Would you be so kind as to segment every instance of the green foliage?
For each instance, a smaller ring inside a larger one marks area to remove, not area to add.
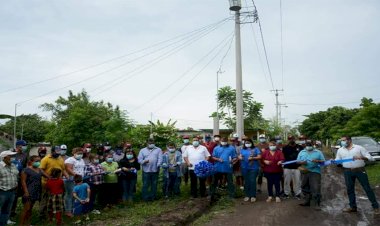
[[[369,136],[378,139],[380,139],[380,122],[379,118],[380,114],[380,104],[370,104],[372,105],[367,105],[363,108],[354,116],[352,118],[347,124],[344,129],[343,132],[352,136]]]
[[[219,111],[219,117],[227,127],[231,129],[235,129],[236,121],[236,90],[231,88],[230,86],[226,86],[219,89],[217,95],[218,95]],[[243,91],[243,105],[244,121],[244,125],[245,129],[262,129],[266,127],[267,123],[263,118],[261,113],[263,106],[261,103],[254,101],[252,93],[247,91]],[[216,111],[211,115],[216,117]]]
[[[320,111],[317,113],[313,113],[307,116],[308,118],[303,121],[299,128],[300,132],[305,135],[313,139],[328,139],[333,138],[333,139],[337,138],[348,121],[357,113],[358,109],[348,109],[341,107],[337,106],[330,108],[325,111]]]
[[[123,111],[122,113],[118,107],[113,108],[113,106],[109,103],[104,103],[103,101],[97,102],[90,101],[89,97],[85,91],[83,91],[75,95],[70,90],[68,98],[59,97],[54,103],[46,103],[41,106],[44,110],[52,112],[54,125],[50,129],[46,136],[48,141],[50,141],[54,144],[58,144],[62,143],[66,144],[71,148],[80,146],[84,143],[88,142],[93,143],[100,143],[107,141],[114,145],[118,144],[126,139],[127,130],[132,127],[132,124]]]
[[[44,141],[45,135],[48,131],[51,125],[49,121],[42,119],[42,117],[36,114],[29,114],[27,115],[23,115],[17,116],[16,121],[16,134],[18,139],[22,138],[21,137],[29,143],[35,143],[39,142]],[[13,117],[3,125],[0,126],[0,130],[9,134],[14,134],[14,117]]]
[[[313,139],[332,139],[334,140],[340,137],[341,135],[346,134],[353,136],[368,136],[379,139],[380,137],[380,123],[379,119],[380,111],[380,104],[373,103],[371,98],[362,97],[360,106],[363,108],[355,109],[348,109],[343,107],[337,106],[330,108],[325,111],[309,114],[299,127],[300,132]]]
[[[147,139],[151,136],[155,139],[155,145],[161,148],[165,148],[168,142],[173,142],[177,144],[181,142],[180,138],[177,135],[177,130],[175,126],[176,122],[172,122],[170,119],[166,124],[158,120],[156,123],[149,121],[149,125],[138,125],[132,128],[128,134],[128,141],[132,142],[135,147],[142,147],[146,146]],[[152,129],[152,134],[149,133]]]

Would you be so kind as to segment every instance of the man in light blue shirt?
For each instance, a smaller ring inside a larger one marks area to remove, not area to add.
[[[228,186],[228,190],[230,198],[233,198],[235,195],[235,190],[233,182],[233,178],[232,174],[233,170],[232,167],[233,163],[237,161],[237,157],[235,147],[229,144],[228,143],[228,139],[224,136],[221,141],[221,145],[214,148],[212,157],[215,162],[214,164],[215,166],[216,172],[213,178],[213,182],[210,188],[211,199],[214,199],[215,192],[219,181],[221,181],[224,176],[226,177]]]
[[[142,167],[143,180],[142,197],[144,201],[152,201],[156,199],[157,191],[158,178],[159,172],[159,167],[162,163],[162,150],[154,145],[154,140],[150,138],[147,142],[147,147],[140,150],[138,157],[138,161]],[[150,188],[150,192],[148,191]]]
[[[302,165],[301,168],[302,178],[301,189],[305,196],[305,202],[300,204],[302,206],[312,206],[318,210],[320,209],[321,193],[321,174],[320,163],[324,162],[325,160],[323,153],[319,150],[314,148],[313,144],[311,140],[307,140],[305,144],[305,149],[301,151],[298,155],[297,159],[297,163]]]

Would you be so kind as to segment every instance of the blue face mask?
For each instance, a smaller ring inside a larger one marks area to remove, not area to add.
[[[107,158],[106,162],[107,161],[109,163],[113,162],[113,158]]]
[[[269,146],[269,148],[271,151],[275,151],[277,149],[276,146]]]
[[[193,141],[192,145],[193,143],[193,147],[194,145],[195,147],[199,146],[199,141]]]
[[[261,138],[258,140],[262,143],[265,143],[266,141],[266,139],[265,138]]]
[[[129,160],[133,158],[133,155],[132,154],[127,154],[126,156],[128,160],[129,158]]]
[[[342,147],[347,147],[348,146],[347,141],[341,141],[341,143],[340,143]]]
[[[307,146],[304,148],[308,151],[310,151],[314,149],[313,146]]]
[[[210,142],[211,140],[212,139],[208,137],[206,138],[205,139],[206,142]]]
[[[98,164],[99,163],[99,159],[94,159],[94,164]]]

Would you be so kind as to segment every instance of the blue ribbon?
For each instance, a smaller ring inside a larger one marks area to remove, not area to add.
[[[342,164],[342,163],[354,161],[354,159],[352,158],[346,158],[348,159],[334,160],[329,160],[319,163],[320,166],[326,166],[334,164],[335,165]],[[282,165],[285,165],[300,162],[298,161],[303,161],[301,160],[290,160],[292,161],[287,161],[282,163]],[[313,161],[311,160],[303,160],[306,161]]]

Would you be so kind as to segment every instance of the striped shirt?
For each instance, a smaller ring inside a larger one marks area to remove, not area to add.
[[[2,161],[0,163],[0,190],[5,191],[7,191],[16,188],[18,184],[18,178],[19,172],[15,165],[14,164],[8,165],[4,164],[6,163]]]

